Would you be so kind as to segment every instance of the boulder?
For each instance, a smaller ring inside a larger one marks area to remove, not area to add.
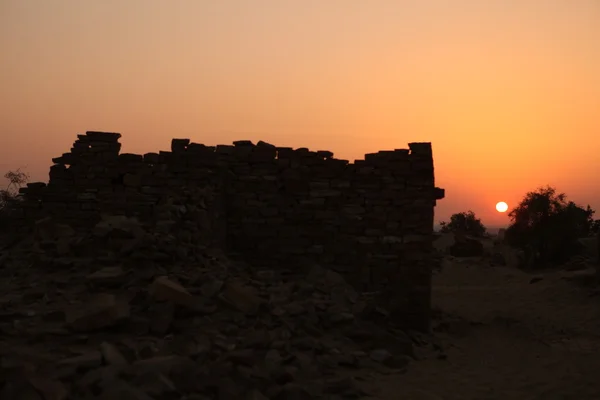
[[[484,246],[482,242],[475,238],[465,235],[459,234],[455,234],[454,238],[455,242],[449,248],[449,252],[451,256],[458,257],[479,257],[484,255]]]

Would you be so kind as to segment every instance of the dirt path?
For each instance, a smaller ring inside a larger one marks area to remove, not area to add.
[[[532,276],[514,269],[485,267],[465,264],[448,265],[434,280],[434,304],[443,314],[437,334],[447,358],[438,360],[432,352],[423,352],[422,359],[413,363],[406,374],[388,376],[375,383],[380,391],[379,399],[443,399],[447,400],[460,399],[475,400],[498,399],[545,399],[600,399],[600,296],[589,296],[591,291],[563,278],[574,273],[556,272],[542,275],[543,279],[531,283]]]

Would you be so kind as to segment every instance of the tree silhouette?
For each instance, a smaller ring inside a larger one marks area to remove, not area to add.
[[[473,211],[469,210],[469,211],[458,213],[452,215],[449,222],[440,222],[441,230],[442,233],[457,232],[465,233],[465,234],[477,237],[485,236],[486,230],[480,219],[478,219]]]
[[[8,181],[8,186],[4,189],[0,189],[0,228],[6,228],[10,221],[14,207],[19,199],[18,194],[19,188],[26,184],[29,179],[29,175],[19,169],[12,171],[8,171],[4,176]]]
[[[546,186],[526,194],[522,201],[509,214],[511,223],[505,234],[505,240],[511,245],[525,250],[527,259],[535,266],[541,267],[567,261],[579,248],[578,238],[587,236],[592,232],[594,210],[588,205],[585,209],[571,201],[567,201],[567,196],[563,193],[558,193],[554,187]]]
[[[5,190],[14,194],[21,187],[27,183],[30,178],[28,174],[24,172],[19,169],[5,173],[4,178],[9,181],[7,188]]]

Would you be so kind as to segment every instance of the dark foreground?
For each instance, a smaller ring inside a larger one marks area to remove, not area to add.
[[[600,381],[597,376],[600,369],[600,297],[592,285],[594,270],[551,272],[534,277],[512,268],[485,267],[477,262],[447,263],[443,272],[435,277],[434,302],[444,314],[438,319],[436,337],[448,358],[440,360],[435,354],[423,354],[424,359],[412,363],[406,374],[392,375],[377,381],[381,399],[474,399],[555,400],[600,398]],[[404,397],[398,397],[398,393],[406,393]]]
[[[600,399],[600,296],[596,296],[586,271],[546,273],[536,278],[510,267],[491,267],[488,260],[460,260],[448,258],[434,280],[434,302],[436,309],[433,336],[395,330],[366,295],[359,295],[337,274],[314,265],[302,271],[250,267],[207,248],[176,240],[168,234],[149,231],[130,221],[115,219],[83,235],[50,223],[39,225],[36,234],[2,250],[0,261],[0,400],[131,399],[135,400],[278,399],[476,399]]]

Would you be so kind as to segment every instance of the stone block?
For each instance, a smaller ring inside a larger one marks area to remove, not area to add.
[[[176,153],[178,154],[183,153],[186,151],[187,147],[190,143],[190,139],[172,139],[171,146],[171,151],[172,153]]]
[[[122,301],[117,300],[116,296],[109,294],[101,294],[95,298],[88,304],[78,307],[74,307],[66,313],[66,323],[68,327],[76,331],[92,331],[105,328],[116,325],[120,322],[129,318],[130,309],[128,304]]]
[[[117,142],[122,135],[119,133],[106,132],[94,131],[87,131],[85,135],[88,138],[92,141],[107,142]]]

